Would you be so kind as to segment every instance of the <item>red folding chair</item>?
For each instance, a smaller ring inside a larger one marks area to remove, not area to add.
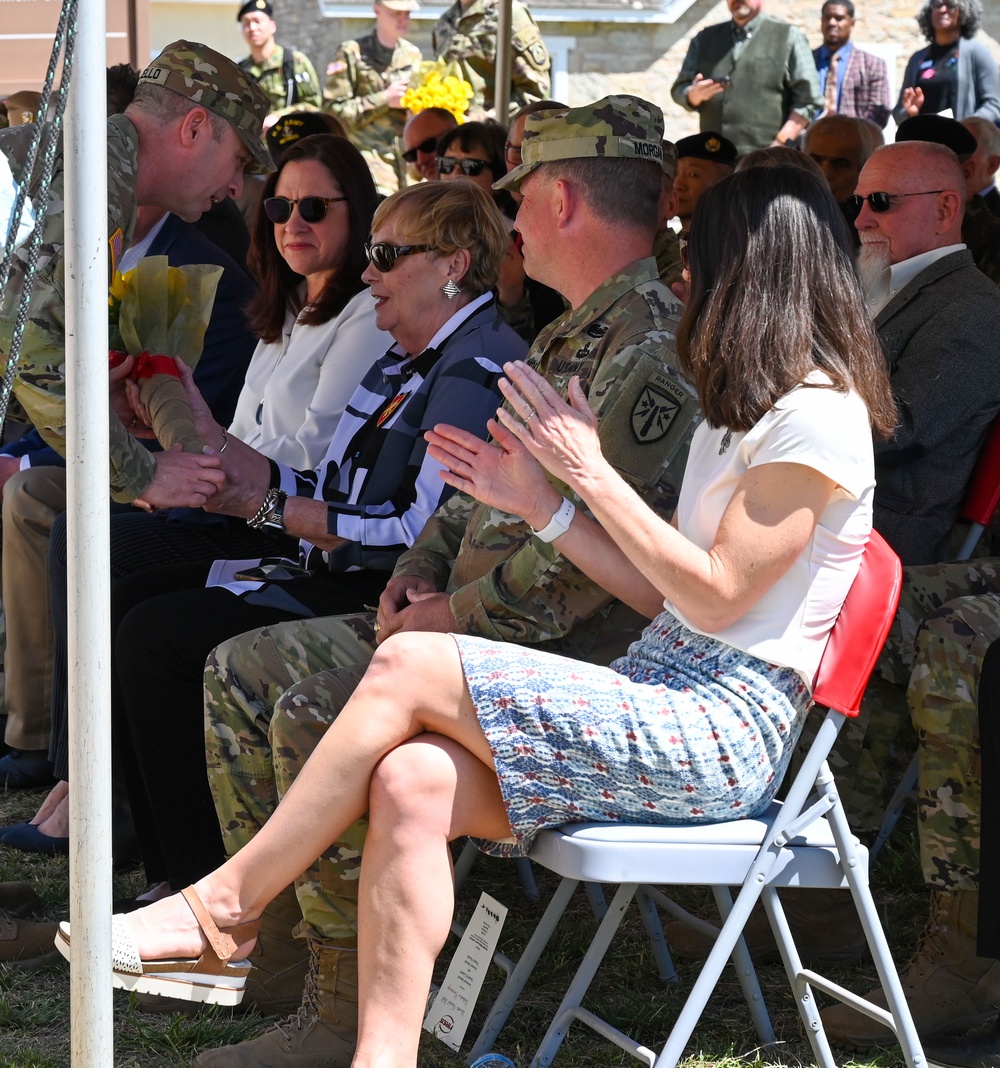
[[[902,581],[899,561],[880,536],[873,532],[856,579],[833,630],[818,673],[813,697],[828,711],[783,803],[775,802],[758,818],[704,826],[676,827],[612,824],[572,824],[540,834],[530,859],[564,877],[561,885],[500,993],[470,1055],[470,1061],[489,1050],[549,940],[576,886],[582,882],[618,884],[617,891],[531,1065],[549,1065],[573,1019],[583,1022],[649,1066],[675,1068],[729,958],[733,958],[761,1042],[772,1044],[774,1035],[742,932],[755,904],[763,900],[818,1065],[835,1068],[814,995],[816,989],[849,1004],[888,1026],[898,1036],[908,1068],[923,1060],[920,1044],[870,891],[867,852],[851,833],[826,759],[846,716],[857,715],[862,694],[895,614]],[[689,916],[654,887],[668,885],[710,885],[725,923],[659,1056],[580,1005],[630,902],[639,891],[682,918]],[[846,889],[854,900],[890,1009],[884,1011],[802,964],[776,890],[786,886]],[[734,902],[729,887],[742,886]]]
[[[956,557],[956,562],[970,559],[986,526],[990,524],[1000,502],[1000,414],[991,423],[967,487],[965,499],[960,513],[962,518],[969,521],[970,527]]]

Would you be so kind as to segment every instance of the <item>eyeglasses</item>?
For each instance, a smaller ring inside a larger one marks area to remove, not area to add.
[[[365,245],[365,253],[371,264],[382,273],[386,273],[390,271],[399,257],[411,255],[417,253],[434,251],[434,247],[427,245],[404,245],[398,246],[383,242]]]
[[[320,222],[325,218],[329,204],[348,200],[347,196],[333,197],[307,196],[297,200],[281,197],[272,197],[264,199],[264,210],[268,219],[275,224],[284,224],[290,219],[293,207],[297,205],[300,217],[304,222],[312,224]]]
[[[505,157],[508,162],[517,163],[522,163],[522,146],[519,144],[516,145],[509,142],[505,142]]]
[[[937,195],[948,190],[937,190],[894,194],[884,192],[873,192],[864,197],[856,194],[847,198],[845,203],[859,214],[866,200],[874,213],[887,213],[892,206],[892,200],[904,197],[926,195]]]
[[[415,163],[418,153],[427,154],[432,153],[436,147],[438,138],[435,135],[427,138],[416,146],[402,153],[402,159],[408,163]]]
[[[487,161],[475,159],[459,159],[452,157],[439,157],[437,159],[438,174],[451,175],[457,167],[465,176],[475,177],[481,174],[484,169],[489,167],[492,171],[491,164]]]

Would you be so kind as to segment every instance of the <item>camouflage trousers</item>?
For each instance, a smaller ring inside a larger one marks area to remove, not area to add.
[[[375,651],[374,614],[291,621],[235,637],[216,648],[207,660],[205,677],[207,770],[227,853],[231,857],[262,827],[361,679]],[[357,928],[358,879],[367,821],[363,819],[351,829],[296,880],[295,887],[303,917],[298,934],[325,939],[354,938]]]
[[[977,889],[979,861],[980,767],[977,700],[979,670],[985,650],[1000,633],[1000,559],[992,559],[904,568],[902,597],[897,617],[862,704],[861,716],[845,725],[831,758],[852,827],[867,833],[879,826],[884,788],[882,773],[898,733],[912,723],[918,755],[918,830],[922,874],[929,885],[946,890]]]

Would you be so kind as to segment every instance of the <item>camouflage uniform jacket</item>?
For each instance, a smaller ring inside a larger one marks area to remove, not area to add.
[[[436,57],[445,62],[456,62],[475,92],[472,105],[489,110],[495,107],[495,69],[496,65],[498,6],[496,0],[474,0],[464,9],[461,0],[457,0],[437,21],[432,32],[432,42]],[[537,25],[526,7],[517,0],[512,0],[511,26],[512,68],[511,102],[518,107],[530,102],[547,98],[550,91],[550,59]]]
[[[683,263],[680,250],[680,234],[667,224],[656,236],[654,241],[653,252],[658,267],[660,279],[668,288],[674,283],[683,281]]]
[[[393,50],[380,45],[374,32],[355,41],[343,41],[326,72],[327,77],[324,99],[324,108],[343,122],[355,144],[361,149],[372,149],[379,152],[394,151],[396,137],[401,135],[406,114],[403,109],[390,107],[386,100],[386,89],[393,82],[407,75],[421,63],[422,55],[418,47],[401,38]]]
[[[27,322],[13,390],[29,418],[48,443],[64,455],[66,451],[65,358],[66,317],[64,281],[64,179],[62,148],[57,155]],[[134,186],[138,165],[138,134],[126,117],[117,115],[108,119],[108,229],[112,267],[119,251],[129,242],[134,227],[136,207]],[[142,494],[153,478],[154,462],[149,452],[129,434],[113,414],[110,420],[111,493],[117,501],[129,501]],[[0,304],[0,357],[7,360],[27,258],[23,248],[14,256],[11,277]],[[0,149],[6,157],[15,181],[21,183],[32,127],[26,124],[0,133]],[[37,177],[28,177],[28,194],[34,198],[37,193]]]
[[[529,354],[529,363],[541,370],[564,396],[571,375],[579,375],[601,423],[602,448],[610,461],[649,503],[666,516],[673,512],[691,437],[700,415],[694,391],[677,370],[673,342],[680,307],[659,281],[654,259],[642,259],[606,281],[578,309],[572,309],[541,332]],[[500,512],[457,491],[428,521],[413,547],[401,556],[394,573],[424,577],[449,593],[452,612],[468,633],[524,643],[549,642],[548,648],[587,659],[615,601],[549,544],[537,540],[523,520]],[[617,604],[618,616],[628,615],[627,626],[638,628],[639,616]]]
[[[318,108],[322,105],[321,91],[318,78],[312,63],[307,56],[297,50],[293,50],[292,74],[296,89],[294,101],[288,101],[289,90],[283,71],[284,48],[276,45],[270,56],[261,64],[257,64],[250,55],[239,62],[239,66],[255,79],[261,90],[271,101],[271,114],[284,111],[299,105],[308,105]]]

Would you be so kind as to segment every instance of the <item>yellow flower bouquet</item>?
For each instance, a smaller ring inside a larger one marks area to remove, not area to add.
[[[422,62],[412,76],[407,90],[401,99],[401,106],[414,114],[431,107],[442,108],[452,113],[460,124],[464,122],[464,116],[475,93],[470,83],[462,78],[460,68],[456,63]]]
[[[180,357],[192,370],[199,361],[222,267],[208,264],[170,267],[165,255],[142,258],[134,269],[122,276],[117,271],[109,291],[110,351],[112,367],[129,355],[136,357],[131,377],[139,383],[140,399],[147,410],[154,433],[165,450],[181,444],[187,452],[203,452],[203,443],[196,430],[174,357]]]

